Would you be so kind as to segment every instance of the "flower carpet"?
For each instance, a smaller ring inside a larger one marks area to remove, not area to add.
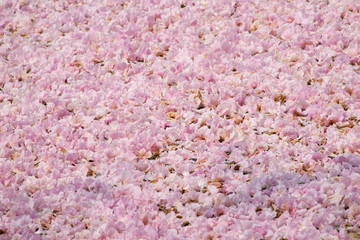
[[[325,239],[360,239],[360,0],[262,0],[130,0],[1,0],[0,5],[0,239],[260,239]]]

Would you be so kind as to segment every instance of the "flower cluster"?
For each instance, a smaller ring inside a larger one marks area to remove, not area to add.
[[[31,0],[2,0],[0,4],[0,239],[281,239],[347,239],[360,237],[360,2],[352,0],[287,0],[271,1],[249,0],[88,0],[61,0],[53,1]]]

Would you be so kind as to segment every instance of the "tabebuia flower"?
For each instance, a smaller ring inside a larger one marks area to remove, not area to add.
[[[49,1],[31,0],[18,1],[2,0],[0,4],[0,239],[282,239],[296,240],[319,239],[358,239],[360,235],[360,80],[359,0],[331,1],[281,0],[277,1],[239,0],[178,0],[120,1],[106,0],[72,1],[65,0]]]

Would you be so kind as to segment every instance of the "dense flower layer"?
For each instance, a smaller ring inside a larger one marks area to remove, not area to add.
[[[179,239],[338,239],[359,238],[360,208],[360,1],[352,0],[222,1],[152,0],[93,0],[89,1],[71,0],[1,0],[0,6],[0,239]]]

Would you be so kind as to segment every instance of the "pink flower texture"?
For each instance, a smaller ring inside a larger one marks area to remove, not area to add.
[[[0,5],[0,239],[147,239],[212,239],[297,240],[320,239],[360,239],[360,1],[356,0],[285,0],[271,1],[249,0],[87,0],[1,0]]]

